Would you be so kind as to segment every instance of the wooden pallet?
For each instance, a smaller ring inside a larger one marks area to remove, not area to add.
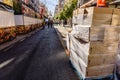
[[[93,78],[86,78],[84,79],[81,75],[75,68],[71,61],[69,60],[70,65],[72,68],[76,73],[80,79],[81,80],[114,80],[114,76],[112,75],[105,76],[101,77]]]
[[[118,80],[120,80],[120,74],[117,73],[117,76]]]
[[[113,80],[113,75],[109,75],[109,76],[100,77],[96,78],[87,78],[84,80]]]

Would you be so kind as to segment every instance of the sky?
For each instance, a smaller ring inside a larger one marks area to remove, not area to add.
[[[54,13],[55,7],[58,3],[58,0],[40,0],[42,3],[43,1],[44,5],[45,3],[48,9],[48,11],[51,11],[53,15]]]

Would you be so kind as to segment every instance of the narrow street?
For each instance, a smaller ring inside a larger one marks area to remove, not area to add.
[[[63,47],[62,46],[54,28],[48,28],[41,30],[35,33],[30,37],[29,37],[24,40],[22,40],[8,48],[1,51],[0,52],[0,63],[2,63],[5,61],[9,60],[11,61],[7,66],[0,68],[0,74],[3,74],[1,75],[0,76],[0,80],[79,80],[77,76],[73,70],[72,69],[69,63],[69,59],[66,55]]]
[[[120,0],[0,0],[0,80],[120,80]]]
[[[54,29],[46,29],[42,31],[44,32],[43,35],[45,36],[38,36],[41,38],[38,46],[35,52],[35,54],[32,61],[27,73],[27,75],[25,79],[26,80],[78,80],[75,74],[70,67],[69,62],[64,50],[56,33]]]

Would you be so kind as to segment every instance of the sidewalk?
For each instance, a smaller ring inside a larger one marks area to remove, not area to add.
[[[0,50],[4,50],[2,49],[7,50],[10,48],[11,48],[11,46],[20,41],[24,41],[25,39],[25,38],[29,37],[33,34],[39,30],[39,29],[36,30],[31,32],[27,34],[19,35],[13,40],[11,41],[6,42],[0,45]]]
[[[69,55],[69,51],[67,50],[66,39],[67,34],[72,30],[72,28],[66,27],[64,27],[56,25],[57,26],[54,26],[58,35],[60,39],[61,43],[63,46],[65,50],[67,55]]]

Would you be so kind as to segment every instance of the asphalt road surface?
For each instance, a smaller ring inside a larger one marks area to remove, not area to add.
[[[40,30],[32,35],[30,36],[32,37],[27,37],[27,38],[22,40],[15,44],[1,51],[0,52],[0,80],[79,80],[78,77],[70,66],[69,62],[69,58],[67,57],[63,48],[61,44],[57,34],[54,28],[45,28],[47,29]]]

